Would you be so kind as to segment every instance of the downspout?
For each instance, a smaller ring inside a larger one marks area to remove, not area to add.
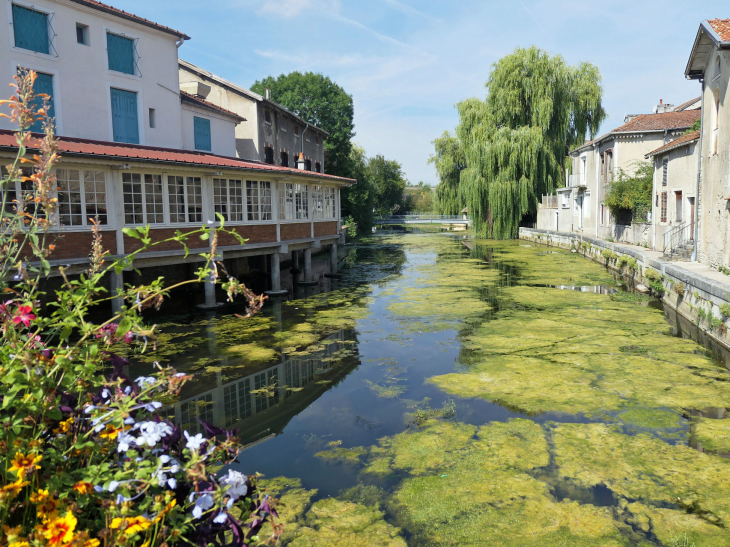
[[[704,79],[701,79],[702,89],[701,100],[700,133],[698,145],[698,170],[696,183],[695,202],[695,215],[694,238],[694,247],[691,260],[698,263],[699,224],[700,198],[700,190],[701,170],[703,150],[702,146],[703,144],[704,107],[705,85]]]
[[[304,149],[303,151],[304,143],[304,136],[309,126],[308,122],[306,125],[306,126],[301,135],[301,147],[300,151],[303,155]]]

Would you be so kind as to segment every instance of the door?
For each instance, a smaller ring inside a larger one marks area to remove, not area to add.
[[[578,215],[578,225],[580,229],[583,229],[583,206],[584,196],[585,195],[581,194],[576,198],[577,211]]]
[[[675,218],[677,223],[681,223],[683,219],[682,216],[682,191],[675,191],[676,209],[676,214]]]
[[[690,239],[694,241],[694,235],[695,229],[694,231],[695,215],[695,197],[688,197],[688,201],[690,216]]]
[[[139,144],[139,131],[137,109],[137,93],[114,88],[111,88],[111,99],[113,130],[113,139],[115,142]]]

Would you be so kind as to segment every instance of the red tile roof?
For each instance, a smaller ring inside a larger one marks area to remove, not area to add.
[[[611,133],[619,133],[683,129],[691,127],[695,121],[699,119],[701,114],[700,110],[688,110],[684,111],[641,115],[627,123],[611,131]]]
[[[730,19],[711,19],[713,20],[708,20],[708,22],[716,33],[720,36],[720,39],[724,42],[730,41]]]
[[[98,141],[69,137],[58,137],[58,151],[61,156],[78,157],[147,163],[157,163],[182,166],[205,167],[298,176],[340,181],[353,185],[357,181],[352,179],[252,161],[200,152],[103,141]],[[0,130],[0,150],[7,149],[16,152],[18,148],[15,138],[15,131]],[[26,147],[30,150],[38,149],[40,142],[39,138],[33,137]]]
[[[248,121],[238,114],[218,106],[190,93],[180,90],[180,96],[182,101],[186,101],[201,107],[219,112],[242,121]]]
[[[649,157],[678,148],[682,146],[690,144],[695,141],[699,140],[700,135],[700,131],[698,129],[697,131],[691,132],[676,139],[649,153],[644,157]]]
[[[72,2],[105,12],[155,29],[167,33],[172,34],[184,40],[188,40],[191,38],[183,33],[166,26],[158,24],[136,15],[124,11],[96,0],[71,0]]]
[[[676,112],[685,110],[688,107],[700,101],[701,100],[701,96],[699,96],[676,107],[675,107],[674,111]]]

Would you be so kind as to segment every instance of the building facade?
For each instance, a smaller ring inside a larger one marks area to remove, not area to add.
[[[686,78],[700,80],[702,88],[702,124],[699,142],[700,160],[698,223],[696,227],[696,256],[698,260],[716,267],[723,266],[727,267],[730,263],[730,178],[730,106],[727,101],[728,83],[730,79],[730,19],[706,20],[700,25],[685,72]]]
[[[36,92],[49,95],[59,138],[60,162],[56,169],[58,212],[52,220],[55,250],[50,257],[52,266],[66,265],[71,273],[85,269],[90,251],[92,218],[101,224],[103,247],[117,258],[140,250],[140,241],[122,232],[125,227],[150,226],[152,242],[168,239],[179,230],[183,232],[216,225],[221,214],[227,226],[247,240],[245,247],[229,234],[220,236],[219,259],[258,255],[266,256],[273,291],[279,290],[279,261],[292,256],[292,251],[303,252],[305,281],[311,281],[307,270],[312,251],[327,245],[336,258],[336,244],[340,235],[340,188],[356,182],[299,168],[240,159],[237,148],[237,127],[251,122],[245,116],[206,100],[204,86],[180,90],[177,50],[187,35],[92,0],[40,0],[32,5],[20,0],[5,0],[7,10],[0,10],[11,33],[0,49],[6,85],[20,69],[37,70]],[[180,264],[201,259],[186,253],[180,244],[168,242],[134,256],[133,268]],[[7,118],[0,118],[0,161],[7,163],[18,152],[13,129]],[[7,190],[13,200],[33,190],[20,181]],[[188,242],[192,253],[206,251],[211,242],[197,240]],[[111,276],[112,290],[123,285],[123,274]],[[213,287],[206,287],[206,302],[214,304]],[[40,144],[37,138],[31,141],[28,153],[33,153]]]
[[[201,83],[211,88],[207,100],[223,108],[231,110],[248,120],[236,127],[236,147],[238,157],[286,167],[298,167],[298,159],[303,156],[305,170],[324,173],[324,140],[328,136],[326,132],[309,124],[274,101],[235,84],[184,60],[179,60],[179,79],[182,90]]]

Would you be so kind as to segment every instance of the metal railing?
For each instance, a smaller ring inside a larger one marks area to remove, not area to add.
[[[470,223],[471,219],[462,215],[392,215],[375,217],[375,224],[381,224],[417,223]]]
[[[684,222],[664,233],[664,254],[670,257],[674,255],[677,251],[679,247],[684,245],[689,242],[694,240],[694,223]]]
[[[581,173],[576,174],[570,174],[568,177],[568,187],[575,187],[586,186],[585,174]]]
[[[541,204],[542,208],[549,209],[558,209],[558,195],[543,195]]]

